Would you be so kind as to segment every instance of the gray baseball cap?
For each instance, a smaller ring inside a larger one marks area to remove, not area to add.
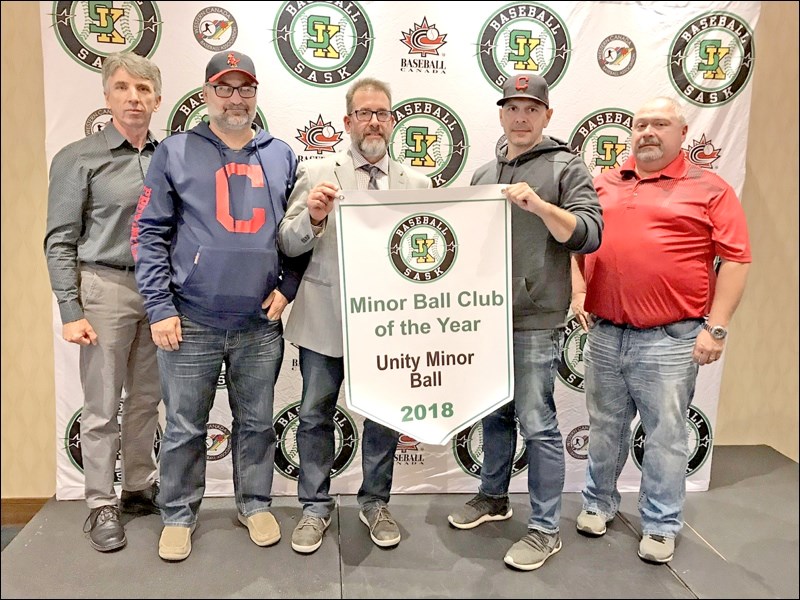
[[[508,100],[514,98],[523,98],[532,99],[540,102],[549,108],[549,92],[548,85],[545,79],[539,75],[531,74],[519,74],[507,79],[503,85],[503,97],[496,103],[501,106]]]

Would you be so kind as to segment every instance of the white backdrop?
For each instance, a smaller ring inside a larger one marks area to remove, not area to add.
[[[462,2],[348,2],[41,2],[48,160],[66,144],[103,126],[108,121],[98,72],[103,55],[129,49],[152,58],[161,68],[164,82],[162,107],[151,124],[157,138],[193,127],[205,114],[201,91],[205,66],[213,52],[234,48],[253,57],[260,83],[258,119],[276,136],[288,142],[302,160],[314,160],[348,147],[342,123],[346,87],[360,76],[372,76],[390,82],[398,125],[392,137],[391,155],[428,173],[436,186],[465,186],[478,166],[492,159],[502,133],[495,105],[503,79],[518,73],[540,73],[550,82],[553,118],[546,133],[568,141],[595,174],[622,163],[629,153],[630,115],[646,100],[658,94],[684,99],[690,127],[685,147],[691,160],[720,174],[740,193],[743,187],[755,45],[752,37],[760,12],[760,2],[481,2],[467,13]],[[483,451],[479,424],[442,446],[423,444],[405,436],[398,437],[394,492],[474,492]],[[81,398],[76,349],[60,339],[61,324],[54,306],[57,462],[57,499],[83,498],[79,429]],[[574,319],[570,323],[555,397],[567,455],[566,491],[578,491],[583,487],[588,427],[582,390],[581,333]],[[713,433],[723,361],[700,370],[694,405],[687,416],[687,433],[692,447],[687,489],[706,490],[709,484]],[[283,371],[276,388],[275,421],[279,437],[274,494],[296,494],[296,418],[301,389],[296,348],[287,345]],[[220,386],[209,426],[207,495],[231,495],[229,437],[231,420],[224,386]],[[360,419],[345,410],[343,401],[337,415],[337,453],[332,493],[355,493],[360,483]],[[632,457],[619,480],[622,490],[638,488],[641,433],[637,420],[633,428]],[[525,491],[525,456],[517,457],[511,491]]]

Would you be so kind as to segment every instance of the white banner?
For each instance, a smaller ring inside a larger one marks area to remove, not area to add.
[[[466,187],[477,167],[493,159],[502,134],[496,104],[503,79],[519,73],[539,73],[549,82],[553,117],[545,133],[566,141],[595,174],[620,164],[629,154],[630,116],[646,100],[660,94],[682,99],[689,127],[684,148],[692,161],[721,175],[741,194],[744,181],[752,76],[757,54],[753,34],[759,18],[760,2],[482,2],[467,10],[462,2],[234,2],[60,1],[40,2],[44,71],[48,163],[61,147],[102,127],[108,120],[99,72],[104,55],[129,49],[153,59],[163,73],[162,109],[153,116],[152,129],[158,138],[193,127],[205,114],[202,87],[205,66],[214,52],[233,49],[252,56],[260,83],[258,122],[292,147],[301,160],[316,160],[348,146],[343,124],[346,88],[360,76],[373,76],[391,83],[394,113],[404,115],[392,135],[391,156],[427,174],[437,188]],[[394,492],[475,492],[483,454],[480,423],[459,431],[450,444],[434,445],[401,436],[397,447]],[[54,316],[56,374],[57,498],[81,498],[83,491],[78,423],[82,404],[77,365],[77,348],[61,340],[57,312]],[[555,395],[567,462],[565,490],[580,491],[584,481],[588,424],[583,393],[581,333],[571,318]],[[687,481],[690,491],[708,488],[711,450],[723,362],[701,368],[686,427],[692,450]],[[280,438],[276,459],[275,495],[295,495],[297,462],[294,434],[301,387],[296,349],[289,344],[276,390],[275,421]],[[230,418],[226,390],[221,384],[209,424],[207,494],[231,495]],[[336,414],[337,447],[332,493],[355,493],[360,485],[360,420],[342,402]],[[636,490],[640,479],[641,427],[634,422],[632,452],[619,481],[622,490]],[[525,456],[520,445],[510,490],[526,491]],[[482,281],[475,281],[476,291],[490,288]],[[409,137],[425,142],[409,146]]]
[[[373,192],[349,192],[336,204],[344,339],[345,387],[348,408],[424,443],[445,444],[459,431],[513,398],[513,349],[511,291],[511,237],[510,206],[501,193],[502,185],[464,188]]]

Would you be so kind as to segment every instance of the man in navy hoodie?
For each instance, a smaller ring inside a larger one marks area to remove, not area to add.
[[[277,231],[295,181],[296,158],[290,147],[254,124],[258,83],[252,59],[238,52],[216,53],[206,68],[204,95],[210,119],[187,132],[169,137],[155,152],[134,219],[131,236],[138,288],[142,294],[158,356],[166,413],[166,429],[162,440],[160,506],[164,525],[159,544],[159,557],[169,561],[184,560],[191,551],[191,539],[205,487],[206,428],[222,364],[226,366],[228,393],[233,420],[232,430],[233,476],[239,521],[248,528],[253,543],[265,547],[279,542],[280,528],[270,509],[276,435],[272,423],[274,390],[283,355],[281,312],[295,296],[302,272],[302,259],[287,259],[277,248]]]

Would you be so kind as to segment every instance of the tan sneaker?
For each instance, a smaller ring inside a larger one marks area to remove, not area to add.
[[[159,542],[159,557],[168,561],[180,561],[186,559],[189,555],[191,551],[191,537],[194,527],[170,526],[165,526],[162,531]]]
[[[607,530],[607,522],[604,516],[594,511],[583,509],[577,518],[576,527],[579,533],[591,537],[599,537],[604,535]]]
[[[659,564],[670,562],[674,554],[675,542],[674,538],[669,538],[661,535],[653,534],[647,534],[642,537],[639,547],[638,555],[643,561]]]
[[[268,546],[276,544],[281,538],[280,526],[271,512],[263,511],[247,517],[241,514],[238,515],[238,521],[248,528],[251,540],[258,546]]]

